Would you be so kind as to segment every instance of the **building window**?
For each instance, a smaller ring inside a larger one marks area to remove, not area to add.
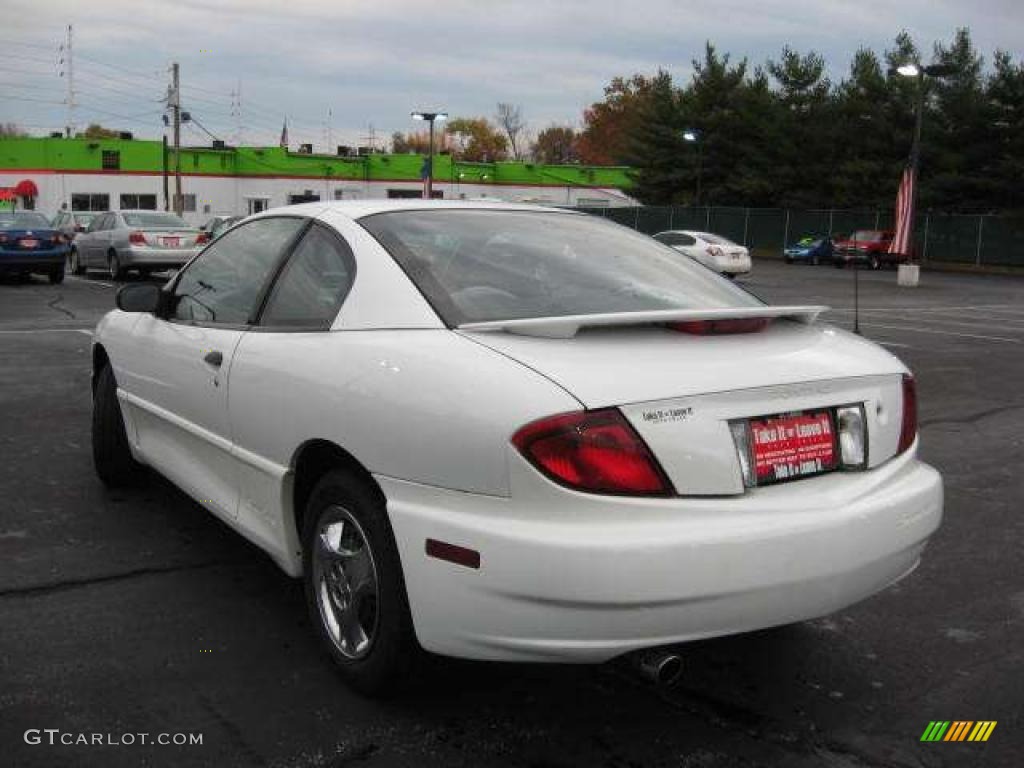
[[[120,210],[157,210],[157,196],[154,194],[122,194],[120,197]]]
[[[109,210],[109,195],[105,194],[77,193],[71,195],[71,205],[72,211],[99,211],[101,212]]]
[[[290,194],[288,197],[288,204],[291,205],[313,202],[320,202],[320,195],[308,190],[301,194]]]
[[[248,215],[256,214],[265,211],[269,206],[269,198],[247,198]]]
[[[197,208],[196,207],[197,203],[195,194],[183,194],[183,212],[196,212]]]
[[[120,152],[113,150],[102,150],[102,170],[120,170]]]

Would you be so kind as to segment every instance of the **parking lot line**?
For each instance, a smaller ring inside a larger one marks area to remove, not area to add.
[[[871,322],[860,322],[861,326],[905,331],[910,332],[970,338],[980,339],[1015,344],[1019,344],[1024,343],[1024,340],[1005,337],[937,330],[936,329],[899,325],[882,324]]]
[[[1000,331],[1020,333],[1024,331],[1024,327],[1004,325],[1008,322],[1024,322],[1024,317],[1020,320],[1012,320],[1001,318],[986,318],[980,317],[975,319],[963,318],[957,320],[941,319],[928,317],[927,321],[931,324],[939,326],[956,326],[978,330],[990,330],[995,329]],[[875,313],[870,318],[888,321],[912,321],[924,319],[917,316],[908,316],[894,312],[887,316],[881,316]]]
[[[53,329],[30,329],[0,330],[0,334],[8,335],[19,334],[63,333],[78,333],[87,335],[91,337],[93,334],[92,330],[79,328],[55,328]]]
[[[113,287],[117,287],[115,284],[78,276],[68,275],[66,279],[84,283],[88,285],[95,285],[113,288]]]

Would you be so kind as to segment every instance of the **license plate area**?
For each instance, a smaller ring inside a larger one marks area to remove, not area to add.
[[[180,237],[162,237],[162,245],[165,247],[179,247],[180,243]]]
[[[832,471],[840,467],[835,416],[835,409],[827,408],[757,417],[748,420],[749,447],[752,476],[755,485],[762,486],[816,475]]]
[[[40,243],[39,239],[29,238],[24,238],[19,241],[21,247],[28,249],[34,249],[39,247]]]

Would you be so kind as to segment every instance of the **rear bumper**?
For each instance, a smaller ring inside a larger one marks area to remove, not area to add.
[[[133,246],[118,252],[123,266],[128,267],[135,266],[158,267],[180,267],[193,257],[201,249],[197,248],[171,249],[167,248],[154,248]]]
[[[15,253],[7,252],[0,252],[0,271],[16,271],[51,270],[64,264],[68,253],[68,248],[64,248],[31,252],[23,251]]]
[[[478,659],[599,662],[633,650],[778,625],[829,614],[874,594],[912,571],[942,516],[943,492],[938,472],[907,454],[869,472],[831,475],[765,488],[733,498],[640,500],[590,496],[563,490],[525,500],[456,493],[380,477],[402,560],[415,628],[422,646],[434,652]],[[427,537],[478,550],[482,558],[478,571],[425,556]],[[532,470],[524,464],[512,473]]]

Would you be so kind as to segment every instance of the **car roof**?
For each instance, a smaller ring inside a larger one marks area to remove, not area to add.
[[[384,200],[374,200],[315,202],[279,207],[263,212],[258,216],[270,214],[280,214],[285,211],[310,216],[316,216],[327,212],[338,213],[354,220],[375,214],[395,211],[430,210],[448,209],[455,210],[500,210],[533,212],[542,211],[576,215],[587,215],[579,212],[547,206],[540,206],[532,204],[484,201],[400,199]]]

